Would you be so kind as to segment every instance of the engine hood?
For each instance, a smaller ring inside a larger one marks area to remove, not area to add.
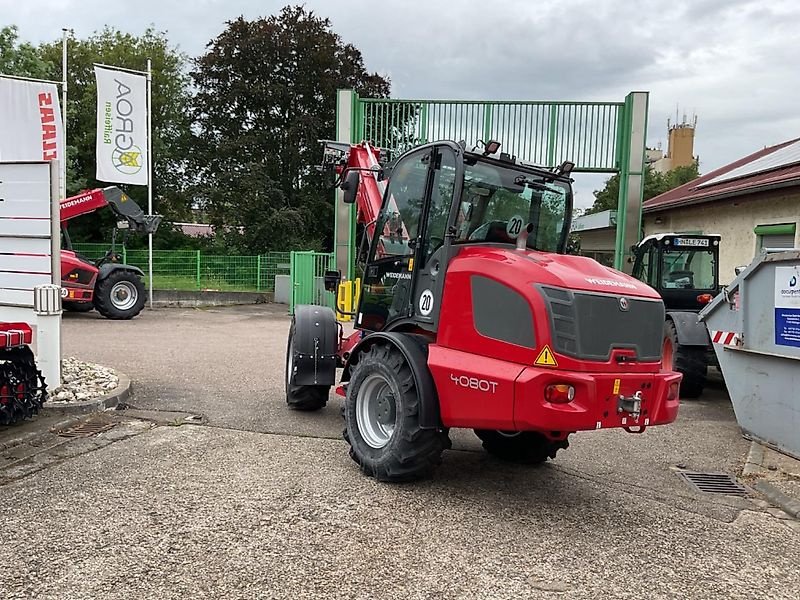
[[[527,282],[589,292],[612,294],[643,298],[660,299],[660,295],[646,284],[622,272],[603,266],[591,258],[571,255],[564,255],[527,250],[519,250],[502,246],[466,246],[459,253],[459,257],[498,261],[513,267],[519,274],[520,279]]]

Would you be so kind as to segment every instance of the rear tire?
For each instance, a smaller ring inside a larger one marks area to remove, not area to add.
[[[110,319],[121,320],[131,319],[140,313],[144,306],[146,293],[144,283],[139,275],[131,271],[115,270],[96,284],[94,299],[94,306],[102,316]]]
[[[568,440],[552,441],[541,433],[532,431],[514,432],[504,432],[493,430],[474,429],[475,434],[482,440],[484,449],[490,454],[506,461],[523,464],[542,464],[549,458],[554,459],[558,451],[569,446]]]
[[[291,382],[294,374],[294,338],[296,334],[296,321],[293,317],[288,340],[285,367],[285,388],[287,405],[292,409],[300,411],[314,411],[323,408],[328,401],[330,386],[310,385],[296,385]]]
[[[672,347],[672,364],[671,369],[680,372],[683,376],[680,389],[680,397],[686,399],[696,399],[701,395],[706,384],[708,363],[707,358],[707,347],[679,345],[675,324],[670,320],[666,320],[664,327],[664,343],[665,349],[669,343]],[[669,364],[664,366],[669,369]]]
[[[402,353],[390,345],[377,343],[359,356],[347,389],[344,438],[350,445],[350,455],[365,474],[381,481],[402,482],[429,476],[441,462],[441,453],[451,445],[446,431],[437,429],[422,429],[419,424],[420,400],[416,382],[410,367]]]
[[[62,304],[62,308],[67,311],[72,312],[82,313],[87,312],[94,310],[94,305],[90,302],[86,302],[64,301]]]

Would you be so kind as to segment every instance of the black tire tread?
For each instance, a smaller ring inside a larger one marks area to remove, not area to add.
[[[95,290],[93,304],[99,313],[106,318],[114,320],[126,320],[131,319],[139,314],[144,307],[146,300],[145,296],[146,294],[144,283],[139,275],[130,271],[120,270],[115,270],[97,284]],[[121,311],[114,306],[110,298],[110,291],[116,283],[123,280],[131,281],[136,286],[138,293],[137,303],[130,309],[126,311]]]
[[[289,358],[288,354],[291,347],[291,341],[295,334],[295,322],[293,319],[287,344],[287,352],[285,368],[285,380],[286,402],[289,407],[294,410],[308,412],[319,410],[325,407],[327,403],[331,386],[309,385],[296,385],[289,382],[288,366],[289,362]]]
[[[349,456],[359,465],[362,472],[380,481],[395,482],[411,481],[430,476],[441,462],[442,452],[452,446],[446,431],[433,429],[423,429],[419,427],[419,413],[420,403],[416,384],[410,367],[401,353],[391,345],[376,343],[359,357],[349,384],[345,412],[346,426],[342,435],[350,446]],[[356,400],[349,395],[356,389],[353,384],[375,368],[376,363],[384,365],[397,376],[395,380],[401,393],[403,410],[398,413],[398,419],[403,419],[402,435],[390,441],[382,460],[374,460],[360,452],[359,445],[365,443],[351,434],[350,429],[358,427],[353,413]]]
[[[683,375],[680,390],[680,398],[695,399],[701,396],[706,384],[708,364],[706,347],[686,346],[678,344],[676,327],[671,320],[666,320],[664,329],[665,336],[669,336],[673,345],[674,369]]]
[[[291,409],[301,411],[313,411],[318,410],[326,406],[328,399],[330,386],[304,386],[290,385],[287,391],[287,404]]]

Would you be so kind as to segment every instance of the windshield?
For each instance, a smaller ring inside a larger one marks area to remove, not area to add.
[[[534,226],[527,240],[527,246],[532,249],[550,252],[563,252],[567,235],[565,218],[571,206],[571,189],[568,183],[547,180],[541,176],[526,172],[511,165],[507,167],[493,162],[477,160],[474,164],[465,163],[464,182],[459,209],[457,214],[455,243],[483,242],[498,243],[514,243],[529,222]]]
[[[716,261],[712,250],[687,250],[665,249],[662,255],[662,288],[710,290],[715,288]]]

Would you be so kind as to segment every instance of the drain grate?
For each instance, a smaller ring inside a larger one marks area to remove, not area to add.
[[[62,431],[58,431],[58,435],[61,437],[74,438],[79,438],[92,436],[108,430],[114,427],[117,423],[110,423],[99,421],[88,421]]]
[[[714,473],[702,472],[682,471],[678,474],[693,487],[700,492],[721,495],[731,495],[743,497],[748,496],[748,490],[731,475],[724,473]]]

